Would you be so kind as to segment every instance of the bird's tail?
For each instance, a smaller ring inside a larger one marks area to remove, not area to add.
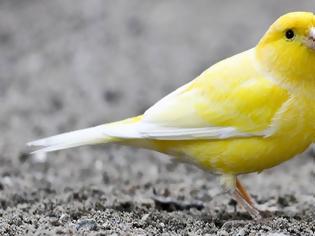
[[[32,152],[32,154],[50,152],[65,149],[86,145],[90,145],[104,143],[119,141],[119,138],[109,135],[117,130],[123,130],[132,124],[137,122],[141,117],[136,117],[125,120],[117,122],[102,125],[90,128],[74,131],[53,136],[47,138],[41,139],[27,143],[27,145],[39,148],[39,149]]]

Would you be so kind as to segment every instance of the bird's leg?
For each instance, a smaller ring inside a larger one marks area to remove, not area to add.
[[[237,177],[236,178],[236,188],[238,191],[242,196],[245,201],[250,205],[254,207],[254,204],[252,198],[248,192],[247,192],[245,188],[241,183]]]
[[[241,184],[235,175],[223,175],[221,179],[221,184],[228,190],[232,193],[234,197],[238,204],[239,204],[250,214],[253,219],[257,220],[262,218],[259,211],[256,207],[255,208],[253,202],[250,197],[250,196],[245,189]]]

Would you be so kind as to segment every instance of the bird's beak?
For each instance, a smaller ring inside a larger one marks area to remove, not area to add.
[[[305,41],[306,46],[314,50],[315,50],[315,27],[312,27],[309,32],[309,34]]]

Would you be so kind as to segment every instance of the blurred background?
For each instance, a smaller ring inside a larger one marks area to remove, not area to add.
[[[210,1],[166,0],[135,0],[131,1],[117,0],[56,0],[52,1],[28,0],[0,0],[0,177],[0,193],[1,217],[9,232],[14,229],[23,234],[26,229],[35,232],[62,230],[73,230],[72,223],[79,230],[78,222],[87,218],[95,222],[96,231],[113,232],[127,232],[125,228],[128,218],[141,219],[149,211],[174,220],[168,213],[160,213],[159,209],[147,208],[137,202],[152,202],[152,191],[185,201],[200,200],[206,204],[206,209],[199,214],[208,214],[205,218],[212,218],[211,212],[216,206],[223,211],[232,211],[228,204],[230,196],[222,195],[214,177],[195,168],[181,164],[175,164],[163,155],[147,151],[112,145],[82,148],[50,154],[46,157],[28,157],[25,142],[59,133],[109,122],[140,114],[165,95],[191,80],[215,62],[255,46],[270,24],[281,15],[290,11],[314,11],[315,5],[313,1],[282,0],[278,1],[252,0],[227,1],[217,0]],[[266,203],[270,207],[279,207],[279,195],[287,196],[282,210],[305,215],[305,211],[311,209],[314,190],[314,160],[308,156],[301,157],[259,175],[250,175],[244,178],[246,184],[260,203]],[[208,226],[211,222],[194,217],[184,220],[192,227],[220,230],[219,225]],[[115,209],[122,202],[128,202],[132,209],[127,215]],[[156,219],[139,229],[153,233],[160,227],[155,225]],[[108,220],[112,214],[121,220],[117,223]],[[69,216],[66,223],[60,223],[63,215]],[[98,213],[97,203],[105,208]],[[139,233],[136,229],[127,227],[130,232]],[[84,213],[78,210],[82,208],[89,209]],[[190,217],[184,211],[182,217]],[[58,224],[51,223],[56,217]],[[37,228],[33,225],[39,220]],[[20,222],[11,221],[18,218]],[[29,216],[29,222],[24,221]]]

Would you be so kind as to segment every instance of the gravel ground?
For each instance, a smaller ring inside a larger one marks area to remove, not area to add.
[[[243,1],[239,1],[129,0],[67,0],[42,1],[38,0],[0,0],[0,134],[0,235],[239,235],[315,235],[315,218],[314,157],[306,154],[270,170],[242,177],[255,199],[267,213],[265,219],[254,223],[242,209],[236,210],[234,201],[218,187],[216,177],[191,166],[172,162],[170,158],[158,153],[113,145],[86,147],[34,157],[27,155],[26,142],[41,137],[116,120],[139,114],[160,98],[196,76],[214,62],[254,46],[266,29],[277,17],[286,12],[296,10],[314,11],[315,3],[311,1]]]

